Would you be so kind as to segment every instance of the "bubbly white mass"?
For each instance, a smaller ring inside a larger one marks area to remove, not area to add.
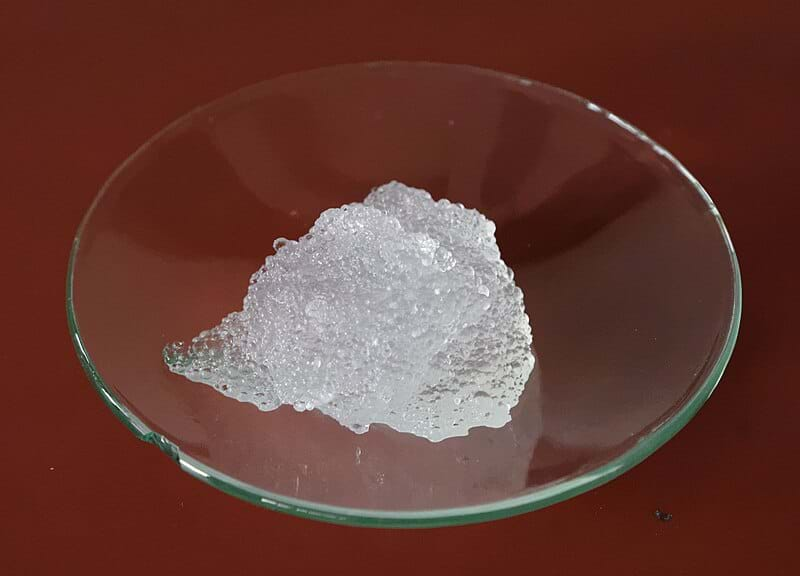
[[[323,211],[309,232],[297,241],[278,239],[274,244],[275,252],[252,277],[242,311],[230,313],[219,325],[198,335],[188,345],[178,342],[164,348],[164,361],[173,372],[214,387],[225,395],[254,404],[266,412],[288,403],[300,411],[317,409],[357,433],[366,432],[371,424],[379,423],[435,441],[466,434],[475,426],[501,427],[508,422],[534,366],[531,331],[521,290],[514,284],[513,273],[503,262],[494,236],[495,224],[477,211],[445,200],[434,201],[426,191],[392,182],[374,189],[363,202]]]

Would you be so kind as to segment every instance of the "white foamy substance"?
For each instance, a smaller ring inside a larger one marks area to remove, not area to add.
[[[521,291],[514,283],[512,271],[503,262],[494,236],[495,224],[477,211],[443,200],[434,202],[428,192],[393,182],[374,189],[363,202],[324,211],[309,232],[297,241],[278,239],[274,244],[275,252],[252,277],[242,310],[228,315],[219,325],[198,335],[188,345],[178,342],[164,348],[164,360],[173,372],[214,387],[225,395],[254,404],[266,412],[288,403],[300,411],[317,409],[357,433],[366,432],[371,424],[380,423],[436,441],[467,434],[475,426],[500,427],[507,423],[534,366],[531,331]]]

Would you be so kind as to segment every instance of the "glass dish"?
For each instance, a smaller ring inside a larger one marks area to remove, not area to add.
[[[371,526],[435,526],[490,520],[543,507],[607,482],[644,459],[683,427],[715,389],[733,349],[740,317],[740,276],[733,248],[717,209],[695,178],[668,152],[616,115],[566,91],[513,76],[464,66],[417,63],[376,63],[320,69],[266,81],[194,110],[162,130],[125,161],[106,182],[79,227],[71,253],[67,283],[68,323],[79,359],[105,403],[138,438],[157,445],[191,475],[230,494],[268,508],[324,521]],[[268,413],[168,372],[160,355],[165,343],[194,336],[241,306],[249,278],[271,251],[274,238],[302,236],[323,209],[362,199],[372,187],[395,179],[478,209],[496,222],[499,247],[524,293],[534,337],[537,365],[510,423],[501,429],[476,428],[468,436],[434,443],[378,425],[360,436],[317,412],[296,413],[290,406]]]

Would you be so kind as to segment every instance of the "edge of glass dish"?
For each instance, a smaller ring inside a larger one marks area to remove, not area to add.
[[[184,472],[228,494],[256,505],[301,517],[338,524],[378,527],[429,527],[467,524],[503,518],[542,508],[565,500],[608,482],[638,464],[668,441],[689,422],[714,391],[730,359],[739,330],[742,302],[741,276],[737,258],[728,231],[712,199],[699,182],[673,155],[637,128],[605,109],[566,90],[511,74],[465,65],[418,62],[389,61],[342,65],[283,75],[243,88],[190,111],[160,130],[117,167],[103,185],[79,224],[71,249],[66,282],[66,306],[68,325],[75,350],[86,374],[100,396],[114,414],[138,439],[155,445],[176,462]],[[240,481],[182,453],[181,448],[162,435],[149,429],[106,385],[83,344],[73,304],[74,268],[82,234],[95,208],[117,176],[157,140],[203,111],[227,100],[241,97],[266,83],[309,72],[357,67],[399,66],[455,67],[512,81],[524,87],[537,86],[560,94],[603,116],[649,146],[675,168],[689,181],[706,204],[714,217],[728,249],[733,273],[733,301],[731,323],[719,356],[705,381],[674,415],[643,437],[631,448],[613,460],[580,476],[552,484],[528,494],[485,504],[462,507],[409,511],[375,510],[326,505],[269,492]]]

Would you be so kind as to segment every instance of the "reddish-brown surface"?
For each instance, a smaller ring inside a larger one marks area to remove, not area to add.
[[[793,2],[745,4],[680,2],[668,4],[585,2],[584,6],[443,2],[396,3],[393,9],[343,2],[261,3],[258,8],[202,7],[196,1],[179,8],[159,2],[72,8],[42,2],[0,6],[0,114],[4,143],[0,157],[2,192],[3,395],[0,552],[3,574],[306,573],[346,570],[350,573],[571,574],[797,574],[800,570],[794,542],[800,534],[796,418],[800,397],[796,336],[800,317],[796,287],[798,200],[796,171],[800,56],[799,11]],[[631,120],[675,153],[705,183],[725,218],[738,251],[744,278],[744,314],[738,348],[719,388],[700,414],[673,440],[638,467],[604,487],[545,510],[490,524],[426,531],[377,531],[329,526],[265,511],[236,500],[184,475],[155,448],[136,441],[101,403],[82,373],[68,339],[62,304],[67,254],[76,225],[99,185],[117,164],[151,134],[188,109],[250,83],[286,72],[345,62],[385,59],[418,59],[476,64],[542,80],[584,95]],[[669,523],[654,518],[657,507],[674,515]]]

